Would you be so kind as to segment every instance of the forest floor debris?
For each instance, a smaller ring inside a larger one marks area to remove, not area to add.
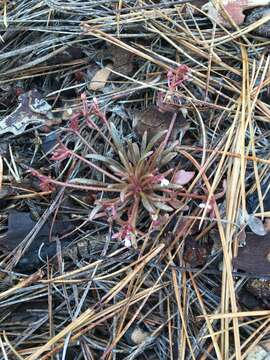
[[[254,357],[256,351],[268,356],[270,309],[269,186],[270,142],[269,41],[270,25],[269,6],[255,7],[253,0],[242,3],[234,0],[223,2],[192,1],[78,0],[24,0],[16,2],[5,0],[1,9],[0,58],[0,220],[1,224],[0,243],[0,337],[1,359],[159,359],[200,359],[237,360]]]

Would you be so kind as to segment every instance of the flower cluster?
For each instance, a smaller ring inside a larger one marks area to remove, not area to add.
[[[168,86],[170,91],[174,91],[177,87],[177,86],[181,86],[183,83],[185,81],[190,79],[190,69],[187,65],[183,64],[182,64],[175,69],[170,69],[167,74],[167,76]]]

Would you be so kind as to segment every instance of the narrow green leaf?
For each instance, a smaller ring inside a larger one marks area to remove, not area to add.
[[[140,158],[140,161],[142,161],[149,157],[153,154],[153,151],[150,151],[146,153]]]
[[[128,186],[124,186],[126,187],[121,191],[120,195],[120,199],[122,203],[125,201],[125,196],[128,190]]]
[[[128,185],[125,183],[114,183],[112,184],[108,184],[108,188],[113,189],[119,190],[120,191],[126,187]]]
[[[177,142],[172,143],[170,146],[169,146],[165,148],[163,152],[165,156],[167,153],[173,152],[173,151],[176,147],[177,146]]]
[[[161,209],[161,210],[170,212],[174,210],[173,208],[161,202],[155,202],[155,206],[159,209]]]
[[[118,151],[122,151],[123,153],[123,143],[120,136],[118,131],[113,123],[112,122],[110,123],[111,129],[111,135],[114,143],[117,148]]]
[[[145,131],[142,137],[141,150],[141,155],[145,152],[147,144],[147,131]]]
[[[112,158],[97,154],[87,154],[85,157],[85,158],[92,159],[104,162],[105,163],[116,169],[117,169],[118,172],[122,172],[125,173],[125,168],[118,162],[113,159]]]
[[[132,143],[133,150],[136,162],[138,162],[140,159],[140,151],[139,147],[137,143]]]
[[[163,157],[162,158],[160,161],[160,166],[162,166],[168,164],[171,160],[177,156],[177,153],[176,152],[173,152],[169,153]]]
[[[144,195],[146,194],[140,193],[142,203],[144,207],[149,213],[153,213],[154,214],[156,212],[155,209],[149,201],[147,197]]]
[[[92,185],[106,187],[107,185],[107,184],[103,182],[97,181],[91,179],[83,178],[74,178],[70,180],[69,179],[69,183],[72,183],[86,185]]]
[[[136,159],[132,144],[132,142],[130,141],[127,142],[128,146],[128,158],[131,163],[135,165],[136,163]]]
[[[145,150],[145,152],[149,152],[161,137],[164,136],[167,132],[167,130],[166,130],[159,132],[155,135],[152,137],[147,146]]]
[[[126,170],[130,172],[132,171],[132,167],[129,162],[128,158],[120,151],[119,150],[119,155],[120,159]]]

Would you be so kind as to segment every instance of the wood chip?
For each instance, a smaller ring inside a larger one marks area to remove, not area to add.
[[[105,86],[111,73],[112,65],[107,65],[106,67],[102,68],[96,72],[91,81],[89,85],[88,84],[88,89],[94,91],[98,91],[102,90]]]

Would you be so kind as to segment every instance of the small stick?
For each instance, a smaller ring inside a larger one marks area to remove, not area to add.
[[[0,300],[7,297],[16,292],[17,292],[18,289],[21,289],[26,287],[33,283],[38,281],[39,280],[43,277],[43,273],[40,269],[39,271],[33,274],[27,278],[21,281],[13,287],[1,293],[0,294]]]

